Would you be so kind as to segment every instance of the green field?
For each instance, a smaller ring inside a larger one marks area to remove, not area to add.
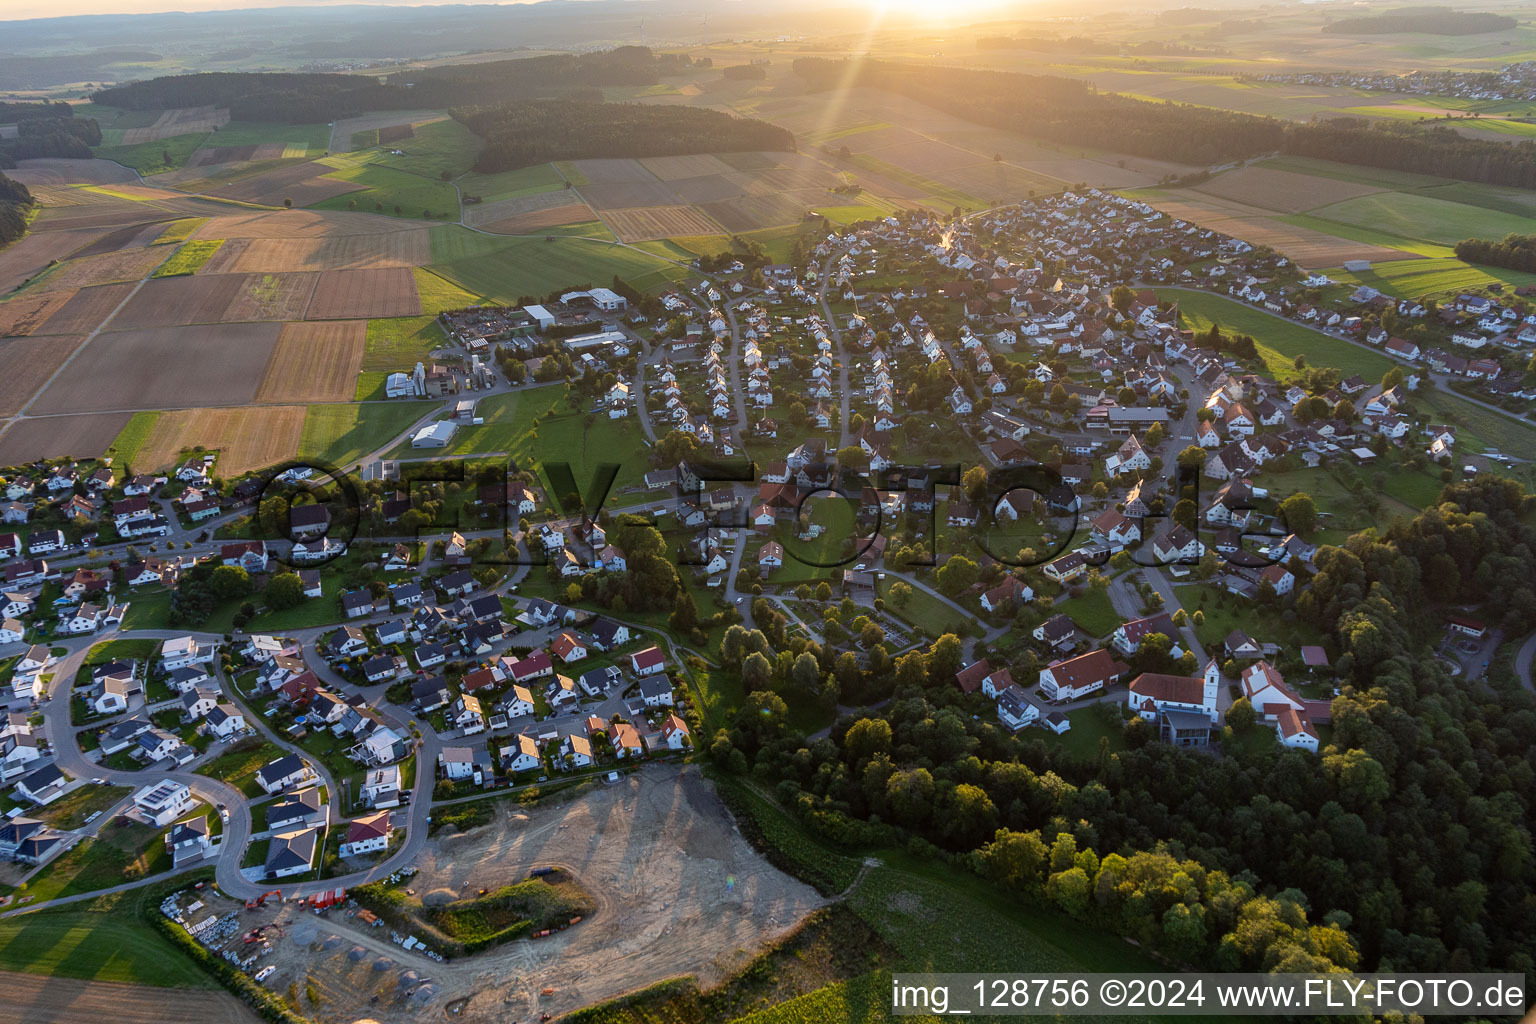
[[[566,184],[552,164],[544,163],[515,170],[486,175],[471,171],[463,175],[458,183],[465,194],[479,196],[486,202],[513,197],[534,194],[563,188]]]
[[[442,181],[445,170],[450,177],[457,177],[467,171],[482,147],[483,141],[458,121],[446,119],[416,126],[412,137],[381,145],[376,149],[361,154],[353,153],[351,157],[361,157],[374,166],[394,169],[432,180]]]
[[[0,969],[42,975],[168,987],[216,988],[216,983],[163,936],[140,919],[140,905],[156,887],[111,895],[16,917],[0,919]]]
[[[19,889],[37,902],[99,890],[168,870],[171,866],[171,860],[158,828],[128,822],[120,818],[102,825],[97,838],[84,841],[49,863]]]
[[[426,267],[414,267],[413,272],[423,313],[431,315],[450,309],[458,309],[482,303],[482,297],[465,290],[457,284],[443,277]]]
[[[183,243],[174,254],[152,273],[152,277],[164,277],[183,276],[195,274],[218,250],[225,241],[221,239],[188,241]]]
[[[1275,214],[1274,219],[1290,225],[1353,241],[1395,249],[1429,258],[1441,258],[1453,256],[1453,247],[1373,230],[1366,227],[1349,225],[1310,214]]]
[[[95,148],[92,153],[98,158],[115,161],[133,169],[144,175],[151,175],[180,168],[209,136],[205,133],[192,133],[154,141],[130,145],[103,145]]]
[[[365,189],[328,198],[310,206],[315,209],[334,210],[354,209],[412,218],[442,219],[459,220],[459,197],[450,183],[348,156],[324,157],[318,162],[334,169],[324,177],[362,184]]]
[[[362,455],[380,448],[434,408],[437,403],[403,401],[390,403],[310,405],[306,415],[300,442],[300,457],[320,459],[330,464],[344,467]]]
[[[1214,294],[1176,289],[1159,289],[1160,299],[1177,301],[1187,326],[1197,331],[1206,331],[1213,322],[1219,323],[1224,332],[1247,334],[1255,338],[1261,358],[1272,377],[1283,383],[1298,378],[1299,372],[1294,365],[1295,356],[1304,355],[1310,367],[1337,367],[1346,377],[1357,373],[1369,380],[1377,380],[1397,363],[1385,356],[1345,341],[1328,336],[1280,317]]]
[[[282,756],[284,751],[266,741],[246,740],[238,743],[220,756],[196,769],[196,774],[223,781],[249,795],[259,796],[263,793],[255,779],[256,774],[263,765]]]
[[[1450,184],[1451,180],[1411,172],[1397,171],[1346,164],[1299,156],[1280,156],[1263,162],[1262,166],[1277,170],[1283,170],[1352,182],[1357,184],[1393,188],[1418,188],[1429,186]]]
[[[964,636],[974,628],[973,621],[932,595],[914,586],[910,597],[905,604],[899,605],[890,599],[888,593],[891,585],[898,580],[888,575],[886,579],[877,581],[877,592],[886,599],[886,608],[894,615],[920,631],[934,637],[949,633]]]
[[[322,155],[329,146],[330,126],[324,123],[294,124],[255,122],[231,122],[215,130],[205,139],[204,146],[215,147],[258,145],[273,143],[285,143],[289,147],[284,156],[290,158]]]
[[[1536,274],[1490,267],[1473,266],[1452,257],[1441,259],[1405,260],[1373,264],[1368,270],[1355,272],[1334,268],[1323,271],[1334,281],[1349,284],[1366,284],[1386,294],[1401,298],[1419,299],[1481,288],[1496,282],[1515,287],[1536,282]]]
[[[433,263],[432,270],[469,292],[484,296],[489,301],[511,304],[526,296],[543,295],[555,290],[586,284],[608,284],[616,274],[637,289],[650,290],[681,279],[687,274],[686,268],[625,247],[571,238],[515,238],[495,239],[491,236],[480,236],[482,249],[454,234],[433,235],[434,260],[440,247],[477,248],[476,252]]]
[[[1310,211],[1311,216],[1323,220],[1436,243],[1452,244],[1469,237],[1502,238],[1511,232],[1526,234],[1536,233],[1536,220],[1414,193],[1389,192],[1359,197]]]
[[[152,244],[160,245],[185,242],[196,229],[206,222],[208,218],[196,217],[191,217],[170,222]]]
[[[1095,637],[1103,638],[1113,632],[1124,621],[1114,610],[1106,590],[1097,590],[1090,588],[1080,596],[1062,601],[1055,610],[1069,616],[1081,629]]]
[[[417,361],[423,359],[430,350],[445,343],[446,335],[433,316],[372,319],[367,323],[364,355],[361,366],[364,371],[390,371],[407,369]]]
[[[161,413],[157,411],[143,411],[134,414],[108,449],[108,453],[124,464],[130,467],[145,442],[154,428]]]

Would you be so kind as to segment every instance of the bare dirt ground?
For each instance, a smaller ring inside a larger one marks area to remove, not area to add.
[[[229,122],[229,110],[210,106],[172,109],[162,112],[153,125],[125,130],[122,142],[124,146],[160,140],[178,135],[199,132],[207,133]]]
[[[66,455],[82,458],[94,457],[102,454],[121,432],[131,417],[129,412],[98,414],[54,416],[15,421],[0,434],[0,465],[19,465],[36,459],[61,457]]]
[[[353,135],[364,131],[402,125],[415,125],[431,123],[445,119],[445,115],[437,111],[423,110],[415,111],[377,112],[335,122],[333,136],[334,152],[346,152],[350,150],[350,141]]]
[[[0,972],[0,989],[6,996],[0,1003],[0,1024],[98,1024],[105,1019],[120,1024],[161,1024],[168,1021],[199,1021],[208,1024],[255,1024],[260,1018],[232,996],[223,992],[171,989],[4,972]]]
[[[735,831],[733,820],[696,769],[657,766],[573,800],[523,812],[513,801],[503,802],[493,823],[465,834],[438,836],[416,861],[421,873],[407,883],[424,901],[445,900],[522,880],[534,866],[560,866],[570,870],[598,907],[587,920],[549,938],[519,940],[462,960],[439,964],[390,943],[388,928],[365,928],[342,912],[318,919],[285,907],[276,917],[286,934],[262,962],[279,966],[268,986],[280,992],[311,979],[322,997],[319,1007],[304,1012],[330,1024],[363,1016],[389,1024],[443,1019],[445,1008],[466,1000],[452,1019],[485,1023],[535,1019],[541,1011],[560,1014],[672,977],[693,974],[706,983],[722,979],[745,964],[763,943],[786,931],[823,902],[813,890],[767,865]],[[401,998],[400,977],[407,969],[436,987],[431,1000]],[[316,941],[300,946],[292,940],[295,929],[306,924],[318,929]],[[381,956],[391,963],[380,971],[372,966]]]

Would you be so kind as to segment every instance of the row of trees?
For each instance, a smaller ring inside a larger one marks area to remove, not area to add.
[[[0,247],[20,239],[26,233],[29,212],[35,202],[28,188],[22,183],[0,174]]]
[[[1470,263],[1528,272],[1536,272],[1536,236],[1511,233],[1501,240],[1469,238],[1456,244],[1455,253],[1458,259]]]
[[[921,67],[870,60],[848,61],[802,57],[793,66],[812,89],[836,89],[860,85],[897,92],[975,122],[1070,144],[1101,146],[1111,139],[1116,151],[1186,163],[1215,164],[1277,151],[1337,161],[1524,188],[1536,187],[1536,142],[1514,144],[1466,138],[1446,127],[1343,118],[1300,124],[1266,116],[1096,92],[1088,83],[1070,79],[943,67]]]
[[[712,109],[641,104],[611,104],[558,100],[529,100],[453,111],[453,116],[487,141],[474,166],[480,173],[494,173],[548,161],[588,158],[660,156],[707,152],[795,149],[794,138],[787,130],[760,120],[738,118]]]

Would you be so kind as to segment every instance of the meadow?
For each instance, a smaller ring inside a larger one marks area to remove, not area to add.
[[[431,270],[455,284],[492,302],[511,304],[526,296],[540,296],[559,288],[607,284],[616,275],[638,289],[648,290],[685,277],[686,268],[629,248],[584,239],[556,237],[548,242],[540,238],[497,239],[495,247],[487,246],[475,254],[434,263]],[[434,260],[440,243],[434,234]]]
[[[1346,377],[1357,373],[1369,380],[1377,380],[1397,363],[1388,357],[1343,340],[1337,339],[1269,313],[1217,295],[1180,289],[1159,289],[1159,299],[1177,301],[1186,325],[1198,332],[1208,330],[1212,323],[1218,323],[1224,332],[1246,334],[1253,336],[1265,367],[1276,380],[1284,383],[1301,376],[1294,364],[1296,356],[1305,356],[1307,365],[1314,367],[1330,366],[1338,368]]]
[[[1362,271],[1349,271],[1342,268],[1332,268],[1322,271],[1334,281],[1350,285],[1367,285],[1392,296],[1417,300],[1450,295],[1495,284],[1516,287],[1536,282],[1536,274],[1498,268],[1470,265],[1450,256],[1445,258],[1395,261],[1377,263]]]
[[[342,468],[365,454],[383,446],[437,406],[434,402],[399,401],[387,403],[311,405],[308,409],[304,423],[299,452],[299,457],[316,459]]]
[[[1413,193],[1388,192],[1359,197],[1310,211],[1313,216],[1323,220],[1380,231],[1392,235],[1451,245],[1468,237],[1501,238],[1510,233],[1536,234],[1536,219]]]

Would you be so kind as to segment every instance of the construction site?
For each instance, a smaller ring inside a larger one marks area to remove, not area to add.
[[[218,954],[228,958],[311,1019],[344,1024],[367,1018],[386,1024],[444,1018],[505,1024],[554,1017],[675,976],[694,975],[704,986],[723,979],[745,964],[764,943],[785,932],[823,902],[814,890],[771,867],[744,841],[713,789],[694,768],[668,766],[647,771],[567,801],[526,809],[510,801],[499,802],[491,822],[462,834],[441,833],[393,883],[428,907],[447,904],[555,869],[581,883],[594,908],[579,924],[544,935],[518,938],[467,957],[445,960],[415,936],[402,934],[337,890],[300,902],[275,893],[247,902],[226,899],[207,888],[173,896],[165,909]]]

